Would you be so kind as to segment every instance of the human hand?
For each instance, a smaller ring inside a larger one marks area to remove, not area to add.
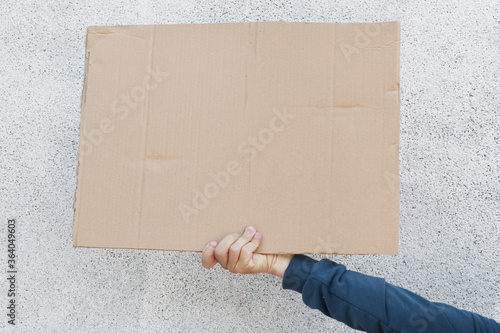
[[[229,234],[218,243],[212,240],[205,248],[202,253],[202,265],[207,269],[212,267],[218,262],[225,269],[232,273],[248,274],[249,273],[269,273],[277,276],[282,277],[292,257],[291,255],[267,254],[260,254],[254,253],[257,249],[261,242],[262,236],[254,227],[250,226],[244,232],[241,236],[237,233]]]

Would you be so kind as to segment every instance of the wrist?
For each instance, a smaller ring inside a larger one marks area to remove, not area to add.
[[[293,256],[294,255],[282,254],[274,254],[276,255],[272,255],[268,256],[271,257],[271,261],[269,265],[268,264],[269,269],[268,269],[267,273],[283,278],[284,273],[288,266]]]

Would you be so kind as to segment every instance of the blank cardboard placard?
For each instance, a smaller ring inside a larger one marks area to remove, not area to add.
[[[346,254],[397,253],[399,221],[399,182],[398,159],[399,129],[399,23],[307,23],[260,22],[145,26],[93,27],[88,29],[78,165],[73,236],[74,246],[199,251],[211,240],[219,240],[230,232],[242,232],[247,225],[254,225],[264,236],[259,253],[339,253]]]

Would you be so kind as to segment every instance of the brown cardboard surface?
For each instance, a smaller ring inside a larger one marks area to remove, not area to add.
[[[259,253],[341,253],[346,254],[397,253],[399,221],[399,182],[398,159],[399,129],[399,23],[306,23],[261,22],[185,25],[90,27],[88,31],[82,109],[73,237],[75,246],[201,251],[209,240],[219,240],[229,232],[242,232],[245,226],[253,225],[264,235]]]

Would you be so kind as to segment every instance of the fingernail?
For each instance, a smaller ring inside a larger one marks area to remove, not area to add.
[[[214,250],[217,244],[215,241],[213,241],[209,243],[209,247],[214,248]]]
[[[252,227],[248,227],[247,230],[248,233],[252,233],[256,230]]]

